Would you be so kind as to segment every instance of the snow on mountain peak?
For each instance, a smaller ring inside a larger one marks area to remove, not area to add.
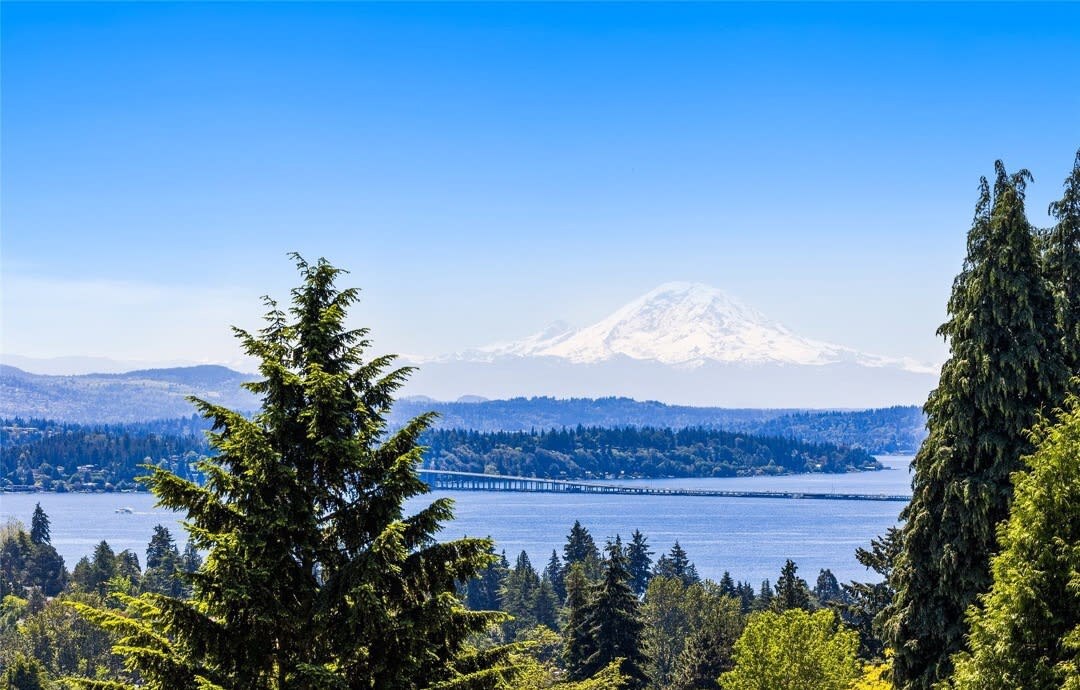
[[[490,360],[505,357],[553,357],[579,364],[597,363],[620,357],[694,367],[705,363],[815,365],[849,362],[872,367],[888,366],[922,372],[928,369],[909,360],[899,360],[861,353],[849,348],[801,337],[719,289],[699,283],[672,282],[661,285],[627,304],[593,325],[575,331],[562,323],[555,323],[538,333],[519,341],[499,343],[466,353],[468,359]]]

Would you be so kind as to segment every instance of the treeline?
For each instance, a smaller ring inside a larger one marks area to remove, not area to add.
[[[435,469],[552,478],[631,477],[712,477],[809,472],[843,472],[881,468],[880,464],[865,451],[826,444],[813,444],[782,437],[764,437],[702,428],[674,429],[646,427],[603,428],[578,426],[574,428],[544,431],[483,433],[459,430],[428,430],[419,441],[430,448],[425,455],[424,467]]]
[[[636,530],[625,544],[618,534],[601,551],[587,528],[575,521],[560,554],[556,549],[542,569],[535,568],[524,550],[510,563],[505,554],[493,555],[493,564],[462,588],[461,595],[473,610],[500,610],[513,616],[492,633],[491,645],[519,642],[532,643],[551,676],[583,681],[620,658],[625,687],[658,690],[687,690],[716,687],[721,677],[726,687],[743,688],[748,677],[756,688],[789,687],[849,688],[858,680],[870,681],[882,673],[883,644],[869,623],[888,599],[884,584],[839,582],[829,569],[821,570],[812,586],[798,574],[798,566],[789,559],[779,571],[775,584],[737,581],[726,571],[718,583],[702,579],[679,541],[655,561],[647,537]],[[891,560],[896,550],[891,536],[858,556],[872,570]],[[803,658],[792,664],[790,649],[801,648]],[[820,632],[819,640],[807,639],[805,632],[812,629]]]
[[[682,406],[614,397],[594,399],[558,399],[546,397],[470,402],[442,402],[425,399],[404,399],[397,402],[390,415],[391,424],[401,425],[414,416],[431,410],[440,414],[433,426],[440,429],[467,429],[486,432],[539,430],[573,428],[579,425],[595,427],[650,427],[678,428],[699,427],[760,435],[791,437],[804,441],[862,448],[874,454],[892,454],[913,453],[925,437],[925,416],[917,406],[906,406],[854,411],[832,411],[781,409],[749,409]]]
[[[457,429],[431,429],[419,436],[419,443],[427,447],[424,464],[428,468],[556,478],[627,477],[715,477],[806,472],[843,472],[881,467],[865,450],[796,441],[786,437],[766,437],[702,428],[674,429],[643,427],[601,428],[580,426],[549,431],[484,433]],[[164,467],[186,479],[202,479],[196,463],[212,453],[205,436],[209,424],[195,417],[124,425],[82,425],[42,420],[5,420],[0,423],[0,485],[9,490],[80,491],[118,491],[143,489],[134,479],[147,473],[146,464]]]
[[[0,485],[10,489],[29,489],[51,491],[119,491],[140,489],[134,478],[147,473],[144,464],[163,466],[185,478],[196,477],[195,462],[209,453],[204,431],[207,427],[204,420],[192,418],[179,419],[121,425],[83,425],[42,420],[0,420]]]
[[[145,551],[145,567],[141,567],[139,555],[129,549],[116,553],[105,540],[98,544],[90,557],[82,557],[70,572],[51,543],[50,520],[38,504],[33,513],[29,532],[19,521],[11,521],[0,528],[0,656],[0,688],[24,690],[68,687],[61,679],[72,675],[131,679],[111,648],[119,639],[76,614],[71,604],[117,607],[116,594],[150,593],[187,599],[191,594],[190,575],[202,567],[202,558],[190,539],[181,552],[168,528],[157,525]]]

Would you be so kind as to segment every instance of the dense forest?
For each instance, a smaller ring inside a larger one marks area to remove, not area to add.
[[[788,438],[759,436],[698,428],[676,430],[646,427],[601,428],[580,427],[538,432],[500,432],[486,433],[456,430],[429,430],[420,439],[428,448],[423,465],[427,468],[550,478],[636,477],[716,477],[807,472],[842,472],[880,468],[880,464],[865,451],[826,444],[810,444]]]
[[[118,425],[83,425],[42,420],[3,420],[0,424],[0,482],[6,488],[32,488],[49,491],[119,491],[140,489],[134,478],[146,473],[143,463],[164,466],[183,477],[195,477],[194,463],[209,452],[204,431],[210,427],[200,418],[180,418],[174,420]]]
[[[493,432],[429,429],[420,436],[420,444],[427,447],[424,464],[428,468],[554,478],[639,477],[712,477],[809,472],[840,472],[875,469],[881,467],[866,451],[825,444],[804,443],[790,438],[758,436],[699,428],[683,429],[580,427],[539,432]],[[145,464],[162,466],[185,478],[201,478],[196,461],[212,453],[204,432],[210,427],[198,417],[124,425],[88,426],[39,420],[7,420],[0,423],[0,483],[9,490],[98,491],[140,490],[136,477],[146,474]]]
[[[410,398],[399,400],[391,412],[391,425],[401,425],[411,417],[433,410],[440,416],[433,423],[433,428],[487,431],[523,431],[573,428],[579,425],[597,427],[659,427],[676,429],[696,427],[770,436],[790,437],[809,442],[862,448],[874,454],[912,454],[925,437],[925,416],[916,406],[900,406],[878,409],[843,411],[776,409],[747,409],[683,406],[615,397],[564,399],[535,397],[467,402],[447,402]]]

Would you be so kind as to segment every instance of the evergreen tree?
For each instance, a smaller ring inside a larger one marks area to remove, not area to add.
[[[894,679],[899,689],[928,688],[951,673],[951,655],[963,649],[967,628],[963,613],[990,584],[989,557],[996,549],[995,526],[1006,517],[1012,494],[1010,474],[1020,468],[1020,457],[1032,449],[1027,435],[1039,410],[1060,404],[1066,378],[1053,298],[1040,270],[1033,230],[1024,213],[1025,187],[1031,176],[1025,170],[1009,176],[999,160],[993,192],[984,177],[962,272],[956,278],[948,305],[949,319],[937,332],[949,341],[950,356],[942,369],[940,381],[925,405],[929,434],[914,460],[913,499],[904,512],[903,548],[893,574],[896,592],[888,633],[894,651]]]
[[[739,601],[729,596],[724,595],[710,599],[699,624],[692,630],[677,660],[671,690],[718,689],[717,678],[723,673],[732,669],[734,665],[734,646],[742,633],[744,622]]]
[[[744,614],[749,612],[754,609],[756,597],[752,585],[748,582],[743,582],[739,581],[736,586],[737,596],[740,602],[741,609]]]
[[[653,688],[668,688],[677,662],[691,629],[691,616],[698,613],[687,609],[694,604],[699,603],[700,597],[689,597],[687,588],[679,578],[658,576],[651,579],[642,605],[643,633],[643,648],[649,659],[648,672]]]
[[[548,579],[544,578],[540,582],[534,594],[532,608],[532,617],[537,625],[546,626],[553,631],[558,631],[558,612],[559,604],[554,591]]]
[[[311,265],[296,256],[303,280],[287,310],[268,299],[266,326],[255,334],[237,330],[245,352],[258,360],[261,380],[247,385],[263,402],[254,419],[201,400],[194,402],[215,427],[210,441],[217,454],[198,464],[207,482],[201,487],[157,466],[147,480],[162,506],[185,513],[195,545],[208,553],[202,567],[192,575],[193,593],[190,602],[154,594],[120,598],[134,615],[80,606],[84,615],[122,635],[118,648],[149,689],[209,687],[279,690],[311,687],[395,690],[492,682],[505,649],[464,655],[466,639],[502,619],[496,614],[467,611],[460,603],[455,588],[477,575],[490,561],[488,539],[436,542],[435,533],[452,517],[451,500],[441,497],[411,516],[404,513],[403,503],[430,490],[415,473],[423,452],[416,439],[433,418],[424,414],[392,432],[385,421],[396,390],[405,382],[409,369],[391,370],[392,355],[366,360],[367,330],[345,328],[347,310],[358,298],[357,290],[334,287],[341,272],[323,260]]]
[[[36,545],[51,544],[50,522],[48,516],[37,502],[32,516],[30,538],[31,542]]]
[[[465,599],[467,607],[476,611],[494,611],[501,609],[500,596],[500,590],[509,571],[504,555],[500,557],[496,553],[493,545],[489,549],[490,562],[477,576],[469,581],[466,587]]]
[[[169,529],[159,524],[154,527],[154,532],[147,547],[146,556],[146,565],[147,569],[155,568],[161,565],[162,561],[171,556],[176,560],[179,560],[179,553]]]
[[[774,592],[769,580],[765,578],[760,585],[759,592],[754,603],[755,609],[759,611],[770,610],[772,607]]]
[[[578,563],[583,564],[585,574],[591,579],[595,579],[599,575],[600,553],[595,541],[587,529],[576,520],[567,538],[567,542],[564,547],[564,554],[563,559],[566,567]]]
[[[141,586],[142,591],[154,592],[177,598],[184,598],[185,592],[184,583],[180,575],[181,557],[169,530],[160,524],[155,526],[153,534],[147,547],[146,556],[146,569],[143,575]]]
[[[729,571],[724,571],[719,584],[721,592],[726,596],[737,597],[738,594],[734,580]]]
[[[595,653],[595,641],[591,633],[589,620],[587,616],[590,599],[589,580],[584,571],[584,564],[575,562],[567,567],[565,580],[567,591],[566,605],[567,619],[564,631],[563,660],[569,677],[580,679],[588,677],[586,670],[586,661]]]
[[[883,659],[885,652],[883,627],[886,623],[887,609],[895,594],[890,583],[892,571],[900,550],[900,530],[890,527],[885,536],[871,540],[871,549],[857,548],[855,557],[865,567],[881,576],[876,582],[853,582],[843,586],[845,603],[841,608],[841,614],[846,622],[860,634],[860,657],[869,660]]]
[[[988,690],[1000,688],[1021,688],[1025,690],[1051,690],[1080,687],[1080,399],[1073,397],[1059,425],[1037,431],[1038,449],[1028,460],[1029,470],[1016,475],[1015,497],[1009,520],[1000,527],[1001,552],[992,559],[993,583],[989,592],[982,597],[981,606],[969,608],[971,652],[957,656],[953,687],[965,690]]]
[[[33,545],[30,556],[26,562],[25,583],[48,597],[56,596],[66,588],[68,576],[63,559],[52,545],[46,542]]]
[[[1047,244],[1047,275],[1053,290],[1057,306],[1058,322],[1063,336],[1063,349],[1066,366],[1071,376],[1080,376],[1080,151],[1077,152],[1072,171],[1064,183],[1065,191],[1062,198],[1050,205],[1049,212],[1058,221],[1050,231]]]
[[[623,659],[620,671],[627,679],[627,688],[644,688],[648,681],[645,669],[649,661],[642,650],[642,624],[638,611],[639,603],[629,584],[629,573],[626,566],[626,557],[620,544],[617,540],[607,545],[607,557],[603,564],[603,575],[586,607],[584,616],[588,633],[592,641],[590,645],[592,652],[572,677],[580,680],[598,673],[617,659]]]
[[[518,633],[533,628],[537,623],[534,614],[537,593],[540,587],[540,579],[533,568],[526,552],[522,551],[517,558],[515,564],[504,580],[500,589],[501,610],[514,618],[504,623],[503,628],[506,638],[512,640],[516,638]]]
[[[103,540],[95,548],[90,559],[82,558],[73,572],[73,579],[81,591],[97,594],[104,597],[108,592],[107,584],[116,574],[117,559],[116,555],[107,542]]]
[[[651,576],[652,556],[653,552],[649,548],[647,539],[639,530],[635,530],[627,549],[628,570],[630,574],[631,587],[636,594],[640,596],[645,593]]]
[[[844,594],[838,581],[834,574],[828,569],[821,569],[813,591],[814,596],[821,605],[827,605],[842,602],[844,598]]]
[[[810,592],[806,581],[797,576],[797,566],[792,560],[788,559],[783,567],[775,588],[775,595],[772,601],[772,609],[778,612],[794,609],[810,610]]]
[[[669,553],[660,557],[653,572],[653,576],[658,576],[678,578],[687,586],[697,583],[700,579],[693,563],[690,562],[686,552],[676,540]]]
[[[14,662],[3,671],[3,689],[8,690],[45,690],[49,685],[47,676],[39,663],[35,658],[20,653],[15,656]]]
[[[565,571],[563,566],[556,551],[554,549],[543,574],[543,579],[549,582],[560,606],[566,597]]]

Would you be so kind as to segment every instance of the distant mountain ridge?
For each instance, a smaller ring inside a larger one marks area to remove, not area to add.
[[[438,411],[437,428],[459,428],[483,431],[526,431],[578,426],[699,427],[787,437],[858,447],[879,453],[912,451],[925,435],[923,414],[915,407],[841,411],[786,408],[764,409],[683,406],[615,397],[558,399],[541,397],[489,400],[465,395],[459,402],[442,402],[427,398],[402,397],[394,406],[389,422],[396,427],[420,412]],[[50,376],[28,373],[12,366],[0,365],[0,418],[34,418],[85,424],[119,424],[190,416],[195,410],[185,396],[194,395],[246,413],[257,409],[260,401],[240,385],[256,377],[216,365],[71,376]]]
[[[253,375],[240,373],[219,365],[208,365],[99,374],[86,374],[67,376],[33,374],[9,365],[0,365],[0,417],[40,418],[79,423],[123,423],[188,416],[196,411],[186,396],[196,396],[240,411],[252,411],[258,408],[258,398],[241,387],[241,383],[255,379]]]

